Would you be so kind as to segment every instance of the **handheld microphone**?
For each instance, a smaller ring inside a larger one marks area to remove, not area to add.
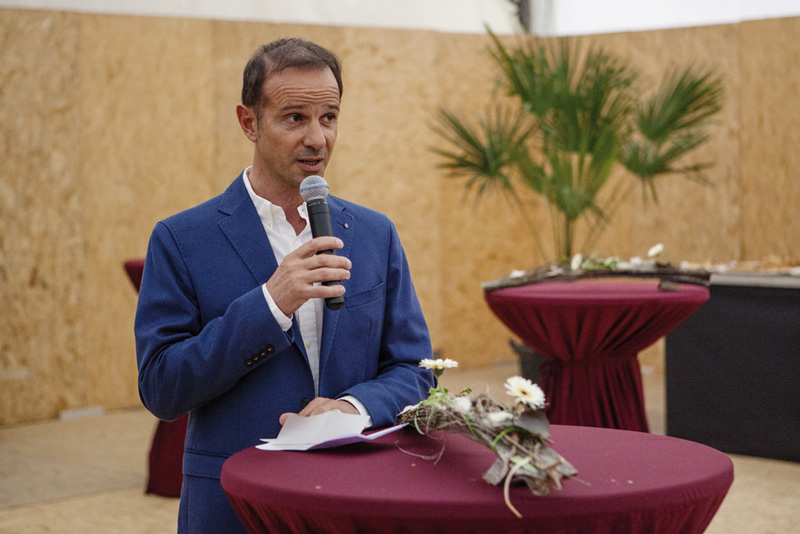
[[[300,185],[300,194],[306,203],[310,226],[313,237],[328,236],[333,236],[332,228],[327,198],[329,186],[322,176],[313,175],[305,178]],[[341,309],[345,302],[344,295],[325,299],[326,307],[331,310]],[[332,285],[341,284],[341,281],[324,281],[322,285]],[[336,254],[334,250],[325,250],[318,253]]]

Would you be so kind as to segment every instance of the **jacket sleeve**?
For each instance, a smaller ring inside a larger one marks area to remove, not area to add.
[[[259,284],[232,301],[220,316],[204,321],[192,277],[177,242],[167,225],[162,222],[154,229],[148,248],[135,321],[135,330],[140,396],[145,407],[160,419],[173,420],[227,392],[245,375],[284,350],[292,343],[291,332],[284,332],[273,318]]]

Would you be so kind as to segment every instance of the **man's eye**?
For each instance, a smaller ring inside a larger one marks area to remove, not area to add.
[[[288,120],[291,122],[300,122],[301,120],[301,115],[297,114],[293,114],[288,116]]]

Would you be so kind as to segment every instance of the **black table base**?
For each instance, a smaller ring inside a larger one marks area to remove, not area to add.
[[[724,452],[800,462],[800,288],[715,285],[712,280],[709,300],[666,337],[666,372],[667,434],[708,445]]]

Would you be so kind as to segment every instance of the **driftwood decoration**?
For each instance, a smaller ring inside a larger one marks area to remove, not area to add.
[[[415,426],[421,434],[437,430],[460,434],[478,442],[497,453],[496,461],[483,475],[484,480],[493,485],[503,485],[506,504],[515,515],[522,517],[509,500],[509,488],[512,483],[524,482],[534,495],[547,495],[554,489],[561,490],[562,480],[576,475],[578,471],[549,445],[549,423],[542,408],[525,407],[519,404],[511,409],[484,393],[472,398],[467,392],[452,396],[445,388],[433,388],[430,397],[417,405],[409,407],[398,415],[397,421]]]
[[[521,272],[508,277],[483,283],[482,288],[487,292],[505,288],[550,282],[559,282],[606,278],[626,278],[659,279],[659,289],[669,291],[678,289],[678,285],[684,283],[709,287],[711,272],[704,270],[697,270],[681,269],[669,264],[657,264],[653,266],[639,269],[626,269],[596,268],[572,270],[568,267],[548,263],[526,272]]]

